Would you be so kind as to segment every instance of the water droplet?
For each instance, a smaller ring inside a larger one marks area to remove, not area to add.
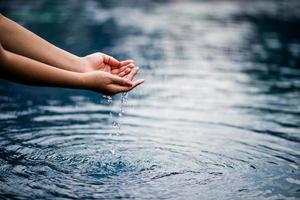
[[[124,107],[127,102],[128,97],[128,93],[122,93],[121,97],[121,101],[120,110],[118,114],[120,118],[121,116],[122,118],[122,116],[124,112]]]
[[[104,98],[107,99],[107,103],[110,104],[111,104],[113,100],[111,96],[107,96],[103,95]]]
[[[115,155],[115,149],[111,149],[110,152],[113,154],[111,155]]]

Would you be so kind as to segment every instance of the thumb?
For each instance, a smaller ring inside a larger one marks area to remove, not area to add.
[[[133,85],[132,81],[131,81],[127,79],[121,78],[117,76],[114,76],[114,74],[111,78],[111,79],[113,82],[114,83],[119,85],[131,87]]]
[[[101,54],[105,57],[103,57],[104,59],[104,63],[105,63],[114,67],[116,67],[120,66],[121,63],[117,60],[111,56],[105,54]]]

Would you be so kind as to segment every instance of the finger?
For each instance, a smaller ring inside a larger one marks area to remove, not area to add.
[[[132,81],[131,81],[127,79],[122,78],[114,75],[112,75],[111,79],[113,84],[118,84],[116,85],[131,87],[133,85]]]
[[[132,87],[121,86],[119,85],[114,85],[112,86],[112,90],[114,94],[124,92],[128,92],[135,88],[136,87],[144,82],[144,79],[139,79],[141,80],[136,81]]]
[[[143,79],[139,79],[135,81],[134,81],[132,86],[131,89],[132,89],[145,82],[145,80]]]
[[[104,57],[104,60],[103,58],[104,62],[105,63],[113,67],[117,67],[120,66],[120,62],[111,56],[104,54],[103,53]]]
[[[120,64],[121,67],[129,64],[133,64],[134,66],[134,60],[123,60],[125,61],[121,61]]]
[[[133,64],[129,64],[120,68],[113,69],[112,72],[114,74],[118,74],[129,68],[130,69],[134,68],[134,65]]]
[[[136,81],[135,81],[131,87],[117,86],[116,87],[116,88],[119,94],[120,91],[121,92],[128,92],[135,88],[136,87],[144,82],[144,79],[140,79]]]
[[[127,79],[132,81],[135,75],[138,73],[139,69],[140,68],[136,67],[132,69],[130,73],[126,76],[124,77]]]
[[[122,72],[118,74],[119,77],[123,77],[129,74],[132,70],[133,69],[128,68],[126,69]]]

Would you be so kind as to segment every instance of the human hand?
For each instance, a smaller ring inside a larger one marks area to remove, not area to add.
[[[84,73],[81,74],[82,78],[83,88],[86,89],[101,93],[105,95],[111,96],[112,95],[123,92],[127,92],[131,90],[144,82],[143,78],[135,81],[132,81],[133,78],[138,71],[138,69],[137,68],[133,68],[133,70],[128,74],[124,77],[122,78],[107,72],[100,71],[96,71]]]
[[[81,68],[81,72],[85,72],[100,71],[107,72],[113,75],[116,75],[120,77],[123,77],[129,74],[135,66],[133,60],[131,60],[119,61],[112,57],[108,55],[101,53],[95,53],[91,54],[81,58],[81,64],[82,62]]]

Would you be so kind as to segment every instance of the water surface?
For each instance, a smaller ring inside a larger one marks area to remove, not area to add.
[[[1,3],[0,7],[3,13],[56,45],[81,56],[100,50],[121,59],[134,58],[141,69],[140,77],[147,79],[144,84],[127,95],[117,95],[110,100],[98,94],[86,91],[51,88],[29,87],[2,81],[0,87],[0,197],[20,199],[49,199],[53,198],[72,199],[126,198],[173,199],[294,199],[300,198],[300,103],[300,20],[300,1],[95,1],[9,1]]]

